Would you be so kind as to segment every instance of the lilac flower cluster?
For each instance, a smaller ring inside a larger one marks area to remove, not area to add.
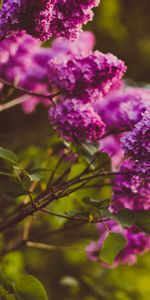
[[[47,70],[46,70],[48,54],[50,59],[50,54],[48,53],[43,55],[43,60],[36,58],[40,51],[41,57],[45,49],[40,47],[39,41],[22,31],[11,35],[0,42],[0,77],[16,85],[24,88],[29,91],[38,92],[45,95],[48,94],[48,81]],[[29,113],[33,111],[36,105],[40,102],[45,103],[43,104],[49,103],[45,99],[28,95],[27,93],[24,97],[24,101],[22,104],[23,110]]]
[[[56,39],[52,42],[52,46],[49,50],[50,55],[51,54],[50,58],[53,59],[57,57],[57,59],[60,59],[66,62],[74,57],[78,58],[87,56],[91,53],[94,48],[96,42],[95,37],[93,33],[89,31],[84,31],[80,33],[79,37],[75,40],[74,41],[66,39],[67,38],[61,38],[61,37]]]
[[[56,57],[60,57],[66,60],[70,57],[79,57],[90,54],[95,44],[95,39],[94,35],[90,32],[82,32],[78,39],[74,41],[70,41],[63,38],[59,38],[53,41],[51,48],[42,48],[39,41],[27,34],[23,31],[20,32],[15,33],[0,42],[0,77],[6,80],[24,88],[27,90],[39,93],[46,95],[52,93],[51,87],[49,83],[48,76],[48,61]],[[50,104],[50,102],[42,98],[37,97],[33,96],[25,95],[27,101],[22,102],[22,106],[25,111],[29,113],[33,111],[38,103]]]
[[[4,0],[2,8],[0,12],[0,39],[2,39],[5,35],[10,33],[15,30],[26,30],[26,32],[42,40],[46,40],[52,37],[56,37],[61,36],[69,38],[76,38],[81,30],[83,24],[85,24],[93,18],[92,9],[100,4],[100,0],[77,0],[79,1],[71,0],[68,1],[64,0],[29,0],[31,1],[23,0]]]
[[[131,131],[124,136],[121,140],[123,144],[123,149],[125,150],[125,154],[129,156],[135,160],[138,169],[144,172],[149,172],[150,174],[150,111],[147,110],[143,115],[142,119],[136,124],[132,131]]]
[[[39,42],[30,36],[26,34],[23,31],[16,34],[13,34],[9,37],[0,42],[0,76],[8,81],[13,82],[17,84],[23,81],[23,80],[27,73],[28,69],[32,67],[33,61],[33,57],[34,53],[39,47]]]
[[[145,176],[144,178],[143,174],[136,174],[137,171],[135,162],[131,160],[125,160],[121,165],[119,171],[119,172],[123,173],[116,176],[113,183],[113,195],[111,207],[111,210],[116,213],[117,212],[124,208],[127,208],[135,211],[142,210],[150,210],[150,176]]]
[[[49,107],[49,120],[63,138],[70,142],[78,140],[99,141],[101,150],[106,151],[112,159],[112,167],[120,172],[113,181],[113,197],[110,209],[114,214],[124,208],[136,211],[143,210],[150,210],[150,186],[148,173],[150,173],[150,111],[149,107],[150,99],[150,89],[125,87],[122,78],[126,70],[124,62],[111,54],[104,54],[98,51],[92,52],[95,45],[95,37],[89,32],[80,33],[83,24],[92,19],[92,9],[99,4],[101,0],[30,0],[4,0],[0,15],[0,77],[29,91],[40,93],[40,97],[24,94],[23,110],[29,113],[33,111],[39,102]],[[127,246],[118,254],[113,266],[117,266],[120,262],[132,264],[136,261],[137,254],[140,254],[150,249],[150,238],[134,226],[123,229],[114,221],[108,221],[107,226],[111,232],[121,232],[127,240]],[[88,254],[91,259],[97,260],[97,256],[108,234],[105,228],[101,223],[98,227],[100,235],[99,241],[91,244],[88,248]],[[58,37],[52,43],[51,48],[42,48],[39,40],[47,40],[51,37]],[[54,98],[55,104],[50,106],[47,96],[57,92],[61,94]],[[126,130],[130,130],[126,135],[122,132]],[[3,93],[3,83],[0,87]],[[113,135],[117,130],[119,134]],[[130,159],[125,159],[126,155]],[[108,132],[112,134],[107,136]],[[106,129],[106,137],[104,135]]]
[[[0,10],[0,40],[4,38],[7,34],[7,33],[12,31],[18,28],[19,24],[19,17],[21,9],[22,0],[4,0],[3,3],[2,7]]]
[[[49,111],[49,114],[50,120],[57,129],[61,136],[63,136],[66,140],[70,141],[75,140],[84,140],[84,139],[88,140],[92,142],[97,140],[104,134],[105,126],[101,119],[93,109],[90,105],[86,104],[87,105],[83,105],[79,100],[75,99],[70,99],[72,100],[65,100],[65,101],[61,103],[56,105],[56,107],[52,107]]]
[[[126,69],[124,63],[111,54],[103,54],[97,51],[92,53],[92,49],[94,45],[94,40],[90,33],[86,33],[81,36],[77,42],[68,42],[65,40],[63,45],[61,38],[55,41],[52,46],[52,55],[58,47],[58,56],[51,59],[48,64],[49,78],[49,82],[51,87],[59,91],[63,95],[59,100],[59,104],[51,108],[49,112],[50,120],[58,130],[61,136],[70,141],[77,139],[81,140],[86,139],[90,141],[98,140],[104,133],[105,126],[100,117],[94,110],[91,103],[95,100],[96,96],[100,98],[100,96],[109,91],[109,90],[123,75]],[[87,44],[89,39],[90,41],[88,47],[85,47],[85,40]],[[62,51],[59,50],[61,47]]]
[[[115,214],[125,208],[135,211],[147,210],[150,211],[150,105],[150,90],[142,88],[126,88],[120,85],[114,87],[107,96],[103,97],[103,101],[98,101],[92,104],[94,108],[106,124],[106,137],[102,137],[100,141],[100,149],[108,153],[112,160],[112,167],[119,172],[115,177],[112,184],[113,192],[112,202],[110,207],[110,211]],[[121,233],[127,241],[127,245],[119,254],[116,258],[112,267],[116,267],[119,264],[132,264],[136,262],[138,255],[150,250],[150,237],[146,234],[140,231],[135,225],[130,228],[126,228],[122,229],[120,225],[115,221],[108,221],[106,224],[110,231]],[[106,227],[101,224],[98,226],[100,237],[97,242],[92,242],[87,248],[87,254],[90,260],[99,261],[99,254],[103,246],[103,244],[108,234]],[[129,159],[125,159],[125,155],[129,157]],[[106,263],[102,263],[103,265],[107,267]],[[129,131],[128,133],[124,133],[124,131]]]
[[[74,57],[70,58],[70,60],[66,61],[57,58],[50,60],[49,65],[49,79],[51,84],[61,90],[63,94],[69,97],[75,97],[82,100],[83,103],[90,102],[96,98],[108,93],[113,84],[115,84],[124,74],[126,70],[124,63],[112,54],[104,54],[98,51],[95,51],[87,56],[78,58]]]
[[[119,225],[114,221],[107,221],[106,223],[108,228],[110,232],[119,233],[123,234],[126,240],[127,240],[127,244],[125,248],[119,253],[114,262],[112,266],[113,267],[119,266],[117,265],[120,264],[127,264],[131,265],[137,262],[137,255],[142,254],[150,250],[150,237],[144,233],[139,231],[139,229],[134,226],[131,228],[122,229],[120,225]],[[100,224],[96,227],[98,227],[100,238],[97,242],[92,242],[87,248],[87,254],[90,260],[97,261],[98,261],[98,257],[103,244],[108,235],[108,232],[102,224]],[[107,263],[103,263],[104,266],[107,267]]]
[[[119,128],[120,131],[124,129],[132,129],[135,124],[142,118],[142,113],[147,109],[148,105],[150,102],[150,91],[149,89],[141,88],[123,88],[112,91],[105,99],[105,101],[98,101],[95,103],[95,107],[96,111],[100,114],[105,123],[106,123],[108,130],[113,131],[118,130]],[[108,115],[109,113],[109,117],[108,119]]]

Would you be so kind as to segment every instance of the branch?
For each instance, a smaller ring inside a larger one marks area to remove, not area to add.
[[[43,98],[51,100],[53,98],[61,94],[59,93],[61,92],[58,92],[54,94],[46,95],[42,94],[27,90],[21,87],[17,86],[12,83],[5,80],[1,78],[0,77],[0,82],[1,82],[6,85],[12,87],[17,90],[24,93],[29,95]]]
[[[22,96],[20,97],[19,97],[15,99],[13,99],[13,100],[6,103],[0,105],[0,112],[11,108],[18,105],[23,103],[23,102],[27,101],[27,97],[26,96]]]
[[[121,174],[140,174],[136,172],[104,172],[102,173],[98,173],[94,175],[85,177],[86,178],[80,178],[80,176],[77,177],[65,183],[63,183],[50,191],[51,192],[46,195],[41,197],[42,198],[38,197],[34,201],[34,207],[32,202],[24,206],[21,210],[21,211],[16,214],[13,215],[4,221],[0,224],[0,232],[2,232],[10,227],[15,225],[20,222],[27,217],[27,216],[32,215],[36,212],[39,211],[55,200],[57,200],[65,197],[71,194],[77,190],[78,190],[91,180],[95,179],[96,178],[109,176]],[[81,184],[75,188],[69,189],[72,185],[77,185],[75,184]]]
[[[106,219],[102,219],[96,218],[92,220],[89,220],[89,218],[83,218],[75,216],[63,215],[59,213],[54,212],[46,209],[42,209],[40,210],[46,213],[57,217],[66,219],[71,220],[83,222],[90,223],[101,223],[105,222],[109,220],[108,218]]]
[[[34,248],[42,250],[55,251],[60,250],[64,251],[65,250],[80,251],[85,252],[85,248],[79,248],[73,247],[63,246],[55,245],[51,245],[40,243],[39,243],[28,241],[26,244],[27,248],[28,247]]]
[[[131,128],[127,127],[121,130],[114,129],[114,130],[106,132],[99,140],[99,141],[111,135],[119,135],[131,130]]]

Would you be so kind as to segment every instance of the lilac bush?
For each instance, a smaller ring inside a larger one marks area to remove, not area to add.
[[[137,256],[150,250],[149,224],[146,218],[150,213],[150,89],[146,87],[130,87],[123,78],[126,72],[127,68],[123,60],[110,53],[105,54],[95,49],[95,36],[89,31],[82,31],[82,26],[93,18],[93,8],[99,5],[100,0],[61,0],[43,0],[39,1],[13,0],[4,0],[0,13],[0,91],[1,95],[0,112],[20,104],[24,112],[28,114],[34,112],[39,104],[43,104],[46,111],[49,124],[49,135],[51,135],[51,141],[45,140],[44,144],[47,148],[43,155],[45,161],[41,162],[39,153],[34,145],[29,151],[32,158],[29,162],[28,156],[23,162],[18,162],[15,154],[4,148],[0,148],[0,158],[3,162],[0,176],[8,177],[15,187],[21,184],[21,192],[17,190],[17,194],[7,195],[7,189],[2,192],[2,196],[6,196],[9,201],[15,198],[17,208],[0,220],[0,232],[11,229],[23,220],[37,212],[52,214],[58,217],[82,223],[96,223],[99,236],[99,240],[90,244],[87,248],[87,255],[91,260],[99,262],[107,268],[109,263],[113,268],[123,263],[131,265],[137,261]],[[47,206],[56,200],[65,199],[71,194],[81,202],[75,205],[81,209],[86,204],[85,211],[65,212],[63,215],[46,210]],[[13,249],[25,246],[34,247],[34,242],[29,241],[24,227],[23,239]],[[111,186],[111,201],[100,201],[101,193],[106,186]],[[112,261],[105,261],[101,255],[108,256],[108,260],[114,244],[117,249]],[[80,165],[80,172],[76,175],[72,175],[74,168],[78,169]],[[97,195],[98,199],[93,198],[87,189],[92,189],[92,193]],[[49,38],[54,38],[52,42],[47,44],[40,42],[49,40]],[[81,199],[84,188],[88,196]],[[37,242],[37,248],[46,247]],[[32,139],[34,144],[36,139],[33,133]],[[10,251],[9,248],[4,250],[4,254]],[[25,155],[21,151],[20,160]],[[112,238],[117,239],[111,245]],[[49,164],[49,156],[53,156]],[[44,219],[42,227],[47,223]],[[105,249],[109,242],[109,249]],[[40,183],[41,177],[45,179]],[[73,192],[78,192],[77,197]],[[38,136],[39,145],[41,140]],[[45,172],[46,176],[40,174]],[[19,239],[20,234],[18,225]]]

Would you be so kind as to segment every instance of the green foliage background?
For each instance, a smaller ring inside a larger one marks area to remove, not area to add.
[[[70,250],[49,252],[38,250],[28,250],[16,251],[5,256],[1,261],[1,266],[2,270],[8,277],[12,279],[25,272],[34,275],[41,280],[47,291],[49,300],[99,300],[149,300],[150,290],[149,280],[150,268],[150,255],[146,254],[138,259],[138,263],[134,266],[122,266],[114,270],[104,269],[97,263],[90,262],[82,249],[93,239],[97,239],[97,233],[93,224],[75,229],[71,229],[61,232],[55,233],[56,228],[62,228],[64,221],[55,217],[44,216],[41,224],[41,218],[36,216],[34,229],[30,236],[37,241],[36,236],[37,232],[41,226],[41,233],[45,242],[50,244],[67,246],[76,248],[76,250]],[[97,48],[102,51],[107,52],[111,52],[125,60],[128,67],[127,79],[139,84],[149,83],[150,67],[150,0],[101,0],[101,5],[95,11],[95,17],[93,22],[89,24],[87,28],[91,30],[96,34],[97,40]],[[40,165],[49,155],[51,148],[51,141],[53,136],[47,119],[47,113],[43,108],[39,108],[37,112],[30,116],[25,116],[19,107],[1,114],[0,123],[0,142],[1,146],[9,148],[15,151],[19,156],[25,167],[31,160],[36,165]],[[54,209],[61,212],[72,208],[71,201],[67,197],[65,201],[60,201],[54,205]],[[102,195],[109,196],[110,190],[105,188]],[[82,167],[77,165],[72,172],[76,172]],[[5,203],[1,204],[1,212],[5,211]],[[55,162],[54,158],[49,163],[50,167]],[[45,235],[50,230],[51,234]]]

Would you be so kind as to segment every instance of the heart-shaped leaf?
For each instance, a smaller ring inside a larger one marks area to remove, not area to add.
[[[114,261],[117,256],[122,249],[126,247],[127,242],[123,235],[119,233],[109,233],[108,237],[106,239],[103,244],[102,248],[100,252],[100,257],[104,262],[109,264],[111,265]]]
[[[48,300],[48,298],[44,288],[40,281],[33,276],[31,275],[22,275],[22,276],[18,278],[15,284],[15,290],[19,300]]]

